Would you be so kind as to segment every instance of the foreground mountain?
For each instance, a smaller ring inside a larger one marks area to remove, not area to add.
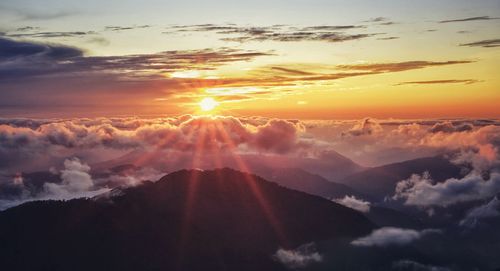
[[[80,199],[68,201],[51,201],[27,203],[0,213],[0,266],[2,270],[281,270],[286,268],[273,257],[279,248],[290,249],[311,242],[329,240],[350,239],[368,234],[375,227],[362,214],[322,198],[284,188],[255,176],[228,169],[210,171],[179,171],[168,175],[154,183],[148,182],[136,187],[112,192],[94,199]]]

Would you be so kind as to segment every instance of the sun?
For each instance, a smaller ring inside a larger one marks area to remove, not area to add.
[[[209,97],[202,99],[199,103],[200,109],[205,112],[211,111],[215,109],[219,104],[216,100],[210,97]]]

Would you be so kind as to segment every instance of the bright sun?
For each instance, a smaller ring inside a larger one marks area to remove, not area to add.
[[[208,97],[206,98],[205,98],[199,102],[199,107],[200,105],[201,110],[207,112],[207,111],[211,111],[216,108],[219,104],[219,103],[212,98]]]

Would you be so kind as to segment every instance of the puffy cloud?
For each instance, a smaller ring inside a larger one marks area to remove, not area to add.
[[[257,123],[253,119],[248,121],[244,118],[224,117],[196,117],[187,115],[175,118],[145,119],[81,119],[59,120],[53,122],[34,125],[27,123],[25,128],[7,124],[0,125],[0,153],[6,160],[0,160],[0,168],[18,167],[20,161],[38,160],[38,164],[44,160],[51,159],[51,155],[60,157],[79,156],[81,152],[91,152],[95,150],[102,154],[102,149],[115,150],[123,154],[135,150],[167,150],[187,152],[192,152],[197,149],[210,150],[216,148],[222,152],[228,151],[277,153],[281,154],[292,153],[300,149],[308,148],[307,140],[301,140],[300,135],[304,129],[300,123],[286,120],[270,119]],[[54,164],[46,163],[41,168],[48,168]]]
[[[348,131],[347,130],[347,134],[354,136],[371,135],[378,132],[382,131],[382,129],[380,125],[375,121],[369,118],[366,118],[361,121],[355,125]]]
[[[483,199],[490,197],[500,192],[500,174],[496,172],[489,173],[489,179],[485,180],[482,175],[476,172],[473,172],[461,179],[452,178],[440,183],[435,183],[428,174],[418,175],[414,175],[408,179],[402,181],[397,184],[395,194],[393,199],[403,199],[406,205],[425,207],[434,206],[441,206],[445,207],[457,203]]]
[[[409,260],[402,260],[395,262],[392,265],[392,269],[390,270],[397,270],[402,271],[406,270],[410,271],[451,271],[451,269],[444,267],[429,265],[421,264],[421,263]]]
[[[62,183],[45,183],[44,186],[45,192],[47,193],[45,197],[51,198],[64,199],[87,196],[93,196],[108,190],[106,189],[102,189],[94,190],[94,183],[90,174],[89,175],[90,168],[87,164],[83,163],[77,158],[64,160],[64,168],[61,172]]]
[[[384,247],[394,245],[400,246],[409,244],[429,234],[437,233],[441,233],[441,231],[433,229],[427,229],[420,231],[415,230],[411,229],[406,229],[390,227],[385,227],[378,229],[374,230],[370,235],[357,239],[351,242],[352,245],[357,246],[367,247],[376,246]]]
[[[294,250],[288,250],[280,248],[274,255],[275,259],[277,260],[289,268],[295,269],[296,268],[303,268],[308,266],[308,265],[322,261],[322,257],[316,250],[314,243],[310,243],[302,246]]]
[[[363,199],[358,199],[354,196],[347,196],[347,195],[343,198],[334,200],[335,202],[343,205],[350,208],[357,210],[361,212],[366,213],[370,211],[370,202],[362,200]]]
[[[297,133],[302,130],[300,126],[288,121],[284,120],[273,119],[269,121],[266,125],[259,126],[255,135],[255,142],[256,146],[260,149],[266,150],[270,150],[274,151],[278,153],[284,153],[288,152],[295,147],[297,139]]]
[[[496,196],[485,204],[474,208],[467,212],[467,213],[463,220],[460,221],[460,225],[468,227],[474,227],[480,219],[484,218],[495,217],[500,216],[500,201]]]
[[[6,185],[0,183],[0,210],[20,204],[27,201],[37,200],[60,199],[68,199],[84,197],[92,197],[110,190],[106,185],[100,185],[94,182],[90,174],[91,167],[77,158],[72,158],[64,160],[64,169],[57,171],[51,167],[52,176],[43,172],[32,173],[25,182],[22,174],[16,174],[12,182]]]
[[[437,123],[433,125],[430,129],[430,132],[435,133],[441,132],[448,133],[458,132],[469,131],[473,130],[473,125],[469,123],[463,123],[456,125],[455,125],[450,121],[444,121],[446,122]]]

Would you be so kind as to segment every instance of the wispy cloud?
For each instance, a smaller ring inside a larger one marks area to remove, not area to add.
[[[455,19],[445,20],[439,21],[439,23],[449,23],[462,22],[479,21],[496,20],[500,19],[500,18],[487,16],[478,16],[476,17],[472,17]]]
[[[229,36],[220,39],[227,41],[245,42],[254,41],[274,41],[287,42],[310,41],[339,42],[362,39],[382,34],[380,33],[348,33],[345,31],[355,29],[366,28],[362,25],[318,25],[314,26],[298,27],[283,25],[264,26],[254,27],[239,26],[231,24],[227,25],[203,24],[205,25],[196,25],[174,26],[164,33],[168,34],[182,32],[213,32],[220,35]]]
[[[149,28],[152,26],[150,25],[136,25],[132,26],[107,26],[105,27],[105,31],[120,31],[129,30],[140,29]]]
[[[439,80],[421,81],[416,81],[402,82],[395,85],[423,85],[442,84],[473,84],[479,82],[480,82],[480,80],[472,79],[447,79],[443,80]]]
[[[371,63],[367,64],[345,65],[341,65],[336,67],[345,70],[372,71],[370,72],[395,72],[426,68],[429,67],[433,67],[450,65],[461,64],[466,64],[476,62],[471,60],[461,60],[457,61],[411,61],[391,63]]]
[[[19,38],[22,37],[45,38],[50,38],[71,37],[80,37],[89,35],[98,34],[94,31],[69,31],[67,32],[43,32],[21,33],[15,33],[9,34],[6,36]]]
[[[483,40],[475,42],[469,43],[460,44],[460,46],[479,47],[489,48],[500,47],[500,39],[492,39],[488,40]]]

